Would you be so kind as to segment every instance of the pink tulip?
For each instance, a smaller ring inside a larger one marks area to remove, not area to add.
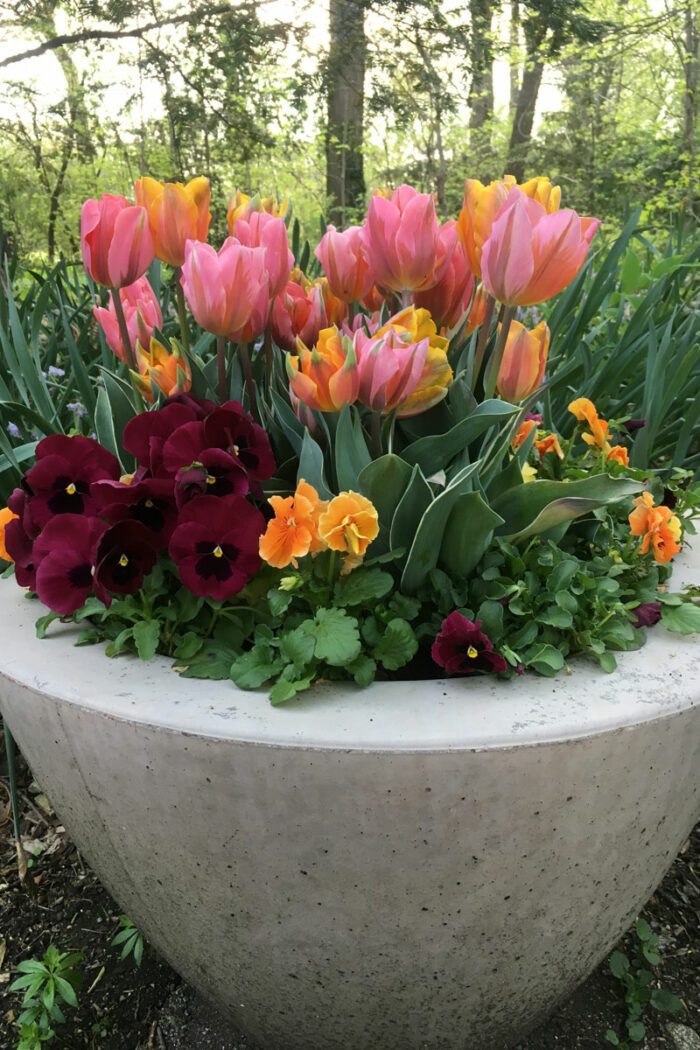
[[[313,285],[307,293],[297,282],[290,281],[285,290],[274,299],[270,319],[271,332],[276,345],[290,353],[295,353],[297,346],[297,336],[307,346],[313,346],[317,341],[319,332],[328,325],[321,286]]]
[[[427,309],[438,326],[449,329],[458,326],[470,306],[474,285],[474,276],[469,267],[466,252],[460,241],[450,254],[448,264],[441,277],[433,286],[425,290],[414,292],[413,301],[416,306]],[[447,228],[456,229],[456,223],[451,221],[443,225],[441,232]]]
[[[537,304],[554,296],[571,282],[583,266],[591,241],[600,224],[596,218],[582,217],[572,210],[556,211],[549,215],[539,202],[529,198],[514,186],[498,213],[482,251],[481,262],[483,284],[493,297],[510,306],[525,306]]]
[[[132,284],[121,288],[119,293],[132,349],[135,355],[137,342],[145,349],[149,348],[154,327],[161,329],[163,324],[162,314],[158,300],[146,276],[143,276]],[[126,358],[113,301],[116,291],[111,291],[109,307],[93,307],[93,315],[103,329],[108,346],[120,360],[126,361]]]
[[[294,257],[289,248],[287,230],[284,221],[264,212],[254,212],[246,219],[239,218],[234,221],[234,238],[237,242],[250,248],[264,247],[266,252],[265,265],[268,273],[269,297],[273,298],[282,292],[287,285],[294,262]]]
[[[507,340],[499,370],[496,390],[506,401],[519,402],[523,400],[539,388],[543,380],[550,341],[550,330],[543,320],[530,332],[519,322],[513,321],[508,332]]]
[[[415,343],[409,342],[392,327],[382,336],[373,338],[368,336],[360,329],[355,333],[354,344],[358,364],[359,380],[359,401],[374,411],[387,413],[401,405],[415,390],[421,378],[429,349],[430,338],[426,337]]]
[[[324,269],[331,290],[335,296],[347,303],[353,303],[363,298],[370,293],[375,282],[374,275],[367,258],[362,239],[362,227],[352,226],[344,231],[337,231],[334,225],[329,225],[315,252]]]
[[[187,240],[185,247],[185,258],[181,283],[195,319],[200,326],[211,333],[232,338],[250,322],[263,293],[268,294],[268,278],[265,266],[265,249],[247,247],[239,244],[232,238],[227,238],[218,253],[209,245],[196,240]]]
[[[370,201],[367,218],[362,230],[362,237],[368,259],[378,286],[398,292],[427,288],[438,281],[446,268],[457,237],[456,230],[450,247],[449,239],[442,241],[432,195],[421,194],[406,184],[395,191],[390,200],[375,194]]]
[[[154,257],[154,245],[145,208],[133,205],[123,196],[104,194],[99,201],[88,199],[83,205],[81,212],[81,243],[83,260],[86,270],[95,282],[105,287],[120,288],[132,284],[146,272]]]

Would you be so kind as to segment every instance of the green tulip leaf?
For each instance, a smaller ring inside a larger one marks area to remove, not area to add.
[[[346,403],[339,415],[335,438],[335,464],[339,490],[357,490],[361,472],[372,462],[356,410]]]
[[[390,551],[390,534],[395,512],[410,483],[413,471],[410,466],[397,455],[387,454],[371,462],[360,472],[357,482],[359,491],[372,502],[377,510],[380,532],[372,545],[372,553],[376,555]]]
[[[492,399],[483,402],[468,416],[459,422],[447,432],[419,439],[405,448],[402,453],[403,458],[411,465],[418,464],[427,478],[445,467],[474,440],[493,426],[499,426],[516,414],[520,409],[501,400]]]
[[[441,566],[456,575],[465,576],[471,573],[487,549],[492,539],[494,529],[503,522],[503,518],[492,510],[479,492],[467,492],[456,500],[446,524],[439,559]]]
[[[537,480],[514,487],[500,494],[492,503],[492,509],[503,517],[504,521],[495,531],[497,535],[503,536],[512,543],[543,532],[595,509],[618,501],[642,490],[644,484],[627,478],[615,478],[606,473],[574,482],[566,482]]]
[[[333,494],[327,486],[324,471],[323,451],[306,429],[304,434],[299,461],[297,476],[297,483],[303,479],[313,486],[321,499],[333,499]]]
[[[420,521],[424,513],[433,501],[433,493],[420,468],[417,464],[413,469],[410,480],[400,501],[394,513],[390,533],[390,549],[405,548],[408,552],[413,541]]]

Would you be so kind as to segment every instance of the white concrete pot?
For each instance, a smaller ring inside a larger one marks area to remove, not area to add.
[[[641,652],[620,655],[618,672],[608,676],[587,662],[575,662],[571,675],[550,679],[527,676],[507,684],[490,678],[318,688],[305,700],[272,709],[264,693],[241,692],[230,684],[183,680],[160,658],[146,665],[128,657],[110,661],[94,648],[72,648],[76,628],[52,626],[46,641],[35,640],[33,623],[40,609],[10,581],[1,584],[0,706],[26,757],[78,846],[123,908],[176,969],[230,1013],[234,1024],[266,1050],[488,1050],[510,1047],[593,970],[650,895],[698,816],[700,777],[700,641],[654,628]],[[698,554],[682,561],[677,582],[700,581]]]

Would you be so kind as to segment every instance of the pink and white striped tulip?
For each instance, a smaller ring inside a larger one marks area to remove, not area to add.
[[[370,265],[374,269],[376,283],[381,287],[400,293],[429,287],[440,279],[449,262],[449,258],[457,238],[456,231],[450,247],[450,238],[442,240],[432,195],[419,193],[412,187],[404,185],[396,190],[390,200],[375,194],[370,202],[366,221],[362,229],[362,238]]]
[[[228,237],[218,252],[209,245],[196,240],[187,240],[181,283],[186,297],[196,321],[205,330],[217,335],[233,339],[250,322],[263,293],[268,296],[268,277],[265,265],[265,248],[247,248]]]
[[[288,282],[294,262],[294,257],[289,247],[287,229],[283,220],[265,212],[252,212],[247,219],[238,218],[233,221],[234,230],[233,237],[237,242],[250,248],[262,247],[266,250],[265,265],[268,273],[269,297],[273,298],[284,290]]]
[[[84,265],[91,278],[100,285],[112,288],[120,288],[132,284],[143,275],[153,261],[155,250],[146,208],[131,204],[124,196],[105,194],[99,200],[89,199],[84,202],[81,212],[81,246]]]
[[[338,231],[333,225],[329,225],[315,252],[324,269],[330,288],[334,295],[346,303],[352,303],[362,299],[370,293],[375,282],[374,274],[368,260],[362,237],[362,227],[352,226],[344,231]]]
[[[402,405],[415,390],[422,376],[429,349],[429,338],[424,338],[414,344],[410,342],[392,327],[383,336],[371,338],[360,329],[356,332],[353,340],[357,359],[359,378],[359,401],[372,410],[385,414]]]

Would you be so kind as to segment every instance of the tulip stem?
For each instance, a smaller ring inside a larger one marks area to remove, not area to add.
[[[370,418],[371,434],[373,453],[375,458],[379,458],[383,455],[382,440],[382,417],[380,412],[370,412]]]
[[[516,312],[516,306],[504,306],[502,320],[496,344],[487,365],[485,374],[484,391],[486,399],[493,397],[496,388],[498,376],[510,328]]]
[[[474,360],[472,380],[472,389],[475,389],[480,373],[489,336],[496,300],[488,293],[486,300],[486,306],[484,318],[481,324],[479,334]]]
[[[182,268],[177,266],[174,271],[174,277],[176,293],[178,314],[181,339],[184,350],[188,355],[190,350],[190,344],[184,292],[181,282]]]
[[[266,390],[269,391],[272,383],[273,359],[273,355],[272,338],[269,323],[265,330],[264,337],[265,370]]]
[[[113,303],[121,340],[124,351],[126,364],[129,370],[129,376],[134,395],[134,406],[138,412],[143,411],[145,406],[140,392],[136,383],[135,376],[139,374],[139,370],[132,345],[121,300],[119,288],[113,288],[111,292]],[[151,349],[144,347],[145,352]]]
[[[248,395],[249,407],[253,417],[257,420],[258,416],[255,389],[248,347],[247,343],[240,343],[240,349],[241,361],[243,370],[246,388]]]
[[[220,403],[223,404],[228,398],[228,392],[226,362],[225,345],[225,336],[221,335],[217,335],[216,339],[218,390]]]

